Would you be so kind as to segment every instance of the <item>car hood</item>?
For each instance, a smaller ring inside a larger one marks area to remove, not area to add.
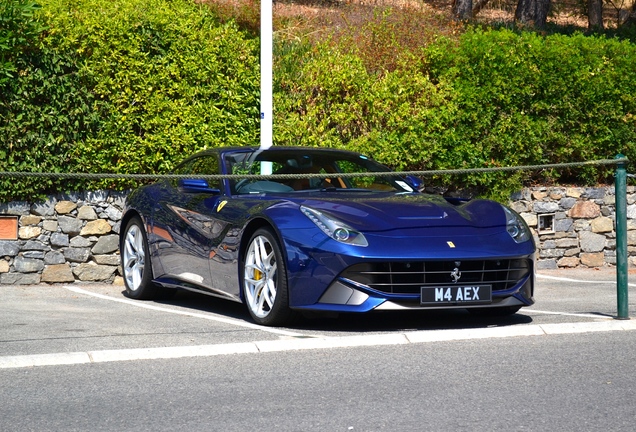
[[[324,191],[294,202],[328,213],[356,229],[366,232],[379,232],[400,229],[432,228],[441,227],[447,228],[460,227],[489,228],[505,226],[505,215],[500,204],[487,200],[474,200],[454,205],[437,195],[414,193],[398,193],[334,192]]]

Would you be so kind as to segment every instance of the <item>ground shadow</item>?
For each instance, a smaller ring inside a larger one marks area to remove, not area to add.
[[[469,329],[510,326],[530,323],[534,320],[529,316],[524,314],[522,309],[519,313],[502,317],[482,315],[474,315],[463,309],[451,310],[393,311],[378,311],[366,313],[329,313],[307,312],[302,313],[287,328],[301,331],[340,332],[354,333],[460,329]],[[253,322],[250,317],[245,305],[227,300],[209,296],[184,290],[177,290],[173,298],[156,302],[185,308],[191,310],[211,313],[248,322]]]

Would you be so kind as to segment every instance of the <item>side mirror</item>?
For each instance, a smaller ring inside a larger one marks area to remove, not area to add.
[[[179,188],[188,193],[203,193],[220,194],[220,189],[214,188],[210,188],[207,180],[203,179],[180,179],[178,182]]]
[[[409,185],[414,188],[414,189],[419,191],[423,184],[423,182],[420,178],[410,175],[409,175],[404,178]]]

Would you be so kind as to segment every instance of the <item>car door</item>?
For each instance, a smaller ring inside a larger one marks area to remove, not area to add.
[[[159,252],[159,258],[164,275],[161,279],[172,279],[188,286],[215,292],[215,284],[211,276],[209,261],[216,253],[217,247],[227,230],[227,223],[213,217],[221,199],[221,181],[209,179],[180,179],[165,182],[162,198],[155,209],[154,218],[155,225],[166,233],[163,244]],[[207,154],[190,160],[176,170],[177,175],[209,175],[218,173],[218,157],[214,154]]]

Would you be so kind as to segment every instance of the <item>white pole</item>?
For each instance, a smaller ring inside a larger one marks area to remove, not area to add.
[[[273,75],[272,67],[273,59],[273,0],[261,0],[261,14],[260,23],[261,27],[260,36],[260,53],[261,71],[260,86],[261,98],[260,107],[261,111],[260,116],[260,148],[263,149],[271,148],[273,141],[273,85],[272,87]]]

